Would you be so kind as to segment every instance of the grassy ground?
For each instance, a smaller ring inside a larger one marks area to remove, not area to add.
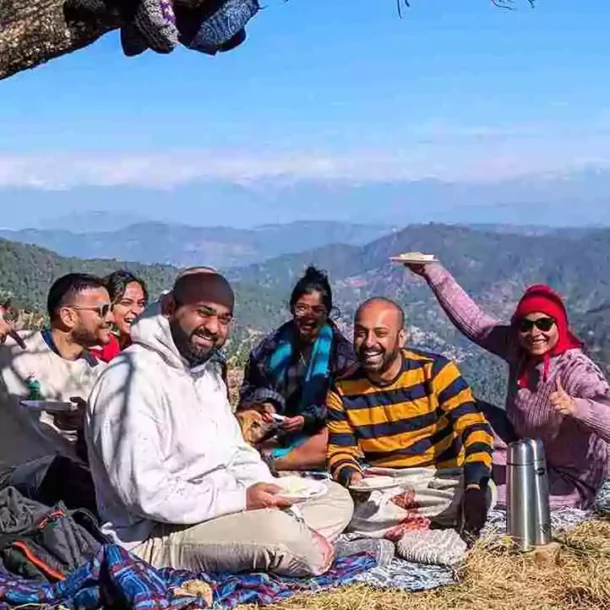
[[[597,610],[610,609],[610,521],[594,521],[577,526],[571,533],[562,537],[563,544],[553,553],[535,556],[511,553],[500,539],[491,541],[474,549],[459,575],[459,584],[424,593],[407,593],[373,590],[364,586],[353,586],[335,590],[328,593],[298,597],[280,606],[285,610],[558,610]]]

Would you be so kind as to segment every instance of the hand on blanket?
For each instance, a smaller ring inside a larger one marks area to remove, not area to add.
[[[298,416],[294,417],[288,418],[281,423],[280,427],[282,431],[291,433],[300,431],[304,428],[305,420],[303,416]]]
[[[488,509],[487,498],[487,493],[485,489],[482,489],[478,486],[474,487],[467,487],[464,493],[462,506],[463,518],[463,535],[467,542],[471,542],[478,537],[486,522]]]
[[[246,510],[273,509],[273,508],[282,509],[292,507],[292,503],[289,499],[276,495],[284,491],[279,486],[266,483],[258,483],[248,488],[246,492]]]

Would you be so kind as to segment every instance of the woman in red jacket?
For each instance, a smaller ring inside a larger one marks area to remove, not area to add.
[[[135,320],[144,310],[148,303],[148,292],[145,282],[127,270],[119,270],[105,277],[104,281],[110,296],[113,306],[112,310],[114,318],[114,330],[109,344],[99,349],[91,350],[94,355],[104,362],[109,362],[131,344],[131,326]]]

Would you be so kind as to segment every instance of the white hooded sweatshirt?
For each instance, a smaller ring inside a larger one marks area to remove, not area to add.
[[[125,548],[132,549],[149,537],[156,523],[192,525],[246,509],[246,488],[258,482],[270,482],[274,479],[257,452],[244,442],[238,423],[231,410],[219,363],[211,361],[193,370],[179,354],[172,338],[168,320],[160,312],[159,304],[155,303],[148,308],[132,329],[133,345],[112,361],[93,389],[86,418],[86,435],[91,469],[104,531]]]

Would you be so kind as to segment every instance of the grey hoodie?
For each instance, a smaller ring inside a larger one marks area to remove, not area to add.
[[[258,482],[271,482],[273,478],[257,452],[244,442],[237,420],[231,411],[219,363],[212,361],[191,370],[173,343],[168,321],[161,313],[159,303],[153,303],[132,328],[133,345],[112,361],[93,389],[86,418],[86,434],[91,468],[96,488],[99,511],[104,522],[104,531],[129,550],[148,538],[157,523],[192,525],[246,509],[246,488]]]

